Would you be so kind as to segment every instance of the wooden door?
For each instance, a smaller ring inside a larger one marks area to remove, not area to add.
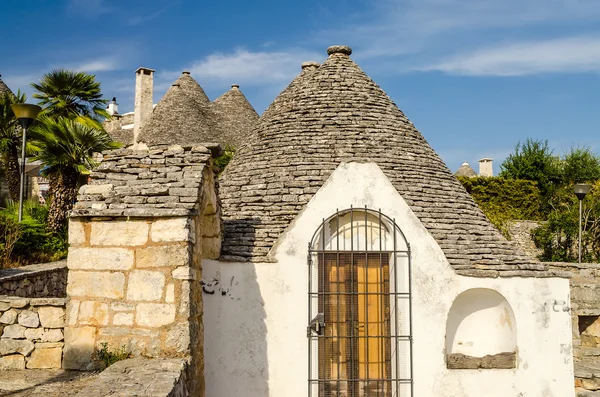
[[[319,300],[319,312],[324,313],[325,328],[323,334],[319,339],[319,377],[322,381],[319,391],[319,397],[385,397],[389,395],[390,389],[389,381],[391,372],[390,363],[390,337],[389,257],[387,253],[334,253],[319,256],[322,299]]]

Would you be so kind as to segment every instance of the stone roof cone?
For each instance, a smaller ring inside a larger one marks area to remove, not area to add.
[[[14,94],[10,88],[5,84],[1,78],[1,74],[0,77],[0,95],[4,95],[6,93]]]
[[[268,261],[271,248],[283,231],[287,228],[342,161],[373,161],[378,165],[436,241],[457,273],[466,272],[495,277],[502,271],[536,271],[544,274],[545,266],[519,252],[517,246],[504,238],[488,220],[462,186],[419,132],[394,103],[350,58],[351,50],[348,46],[333,46],[328,49],[329,58],[319,67],[304,77],[286,93],[286,106],[271,106],[259,120],[254,132],[256,139],[239,150],[224,172],[220,186],[225,234],[222,256],[237,260]]]
[[[235,84],[229,90],[214,101],[212,105],[212,109],[218,119],[217,123],[218,127],[218,134],[213,141],[217,141],[225,147],[230,147],[236,149],[247,141],[252,129],[259,117],[257,113],[239,88],[239,85]]]
[[[203,142],[212,142],[214,133],[214,116],[208,106],[208,98],[198,83],[186,72],[172,85],[156,106],[151,117],[142,129],[137,141],[148,145],[167,144],[187,144]]]
[[[470,165],[466,162],[465,161],[457,171],[456,170],[455,176],[469,177],[469,178],[473,177],[477,177],[477,174]]]

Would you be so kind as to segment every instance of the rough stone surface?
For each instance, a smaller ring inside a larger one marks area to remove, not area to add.
[[[176,218],[172,219],[158,220],[153,223],[151,229],[151,239],[155,242],[177,242],[186,241],[189,239],[190,231],[187,218]]]
[[[63,328],[65,320],[65,309],[61,307],[42,307],[38,309],[38,314],[40,319],[41,325],[45,328]]]
[[[65,328],[65,344],[63,356],[63,368],[81,370],[90,369],[95,348],[96,336],[96,327],[69,327]]]
[[[118,325],[116,326],[124,325],[126,326],[133,325],[134,319],[134,314],[132,313],[115,313],[113,319],[113,325]]]
[[[11,355],[0,357],[0,370],[20,370],[25,369],[25,358],[19,354],[14,354],[16,355]]]
[[[69,269],[105,270],[127,270],[133,267],[134,259],[134,251],[123,248],[102,248],[76,247],[69,249],[68,264]],[[117,225],[122,222],[114,222]]]
[[[62,360],[62,348],[58,347],[52,348],[35,349],[32,353],[31,356],[27,359],[26,368],[31,369],[60,369]]]
[[[41,298],[45,297],[62,298],[66,297],[67,273],[68,273],[66,260],[57,262],[31,265],[17,268],[5,269],[0,270],[0,295],[6,295],[14,297]],[[13,300],[11,304],[16,308],[18,305],[18,300]]]
[[[134,271],[130,273],[129,278],[127,292],[127,299],[135,301],[157,301],[161,299],[163,295],[163,291],[165,283],[165,278],[164,273],[148,271]]]
[[[187,244],[183,244],[181,245],[171,245],[151,246],[139,249],[136,252],[136,268],[157,267],[173,267],[186,265],[190,263],[190,253]]]
[[[2,334],[2,338],[22,339],[25,338],[25,332],[26,328],[20,325],[15,324],[13,325],[9,325],[5,327]]]
[[[105,297],[103,298],[119,299],[124,297],[125,278],[123,273],[90,272],[84,271],[71,271],[69,275],[68,292],[70,296]]]
[[[516,353],[510,353],[501,353],[494,355],[487,355],[483,357],[473,357],[458,353],[451,354],[447,355],[447,368],[452,369],[511,369],[516,368]]]
[[[19,371],[5,371],[0,378],[0,395],[14,397],[35,397],[39,396],[48,397],[74,397],[81,389],[86,384],[97,377],[97,373],[92,372],[74,371],[25,369],[25,364],[23,360]]]
[[[145,303],[141,303],[137,305],[136,318],[136,323],[139,325],[152,328],[159,327],[173,323],[174,319],[175,319],[176,309],[175,305],[171,304]]]
[[[486,277],[492,276],[546,275],[545,266],[527,256],[513,243],[505,239],[488,220],[444,163],[414,126],[390,99],[349,57],[346,50],[334,51],[319,68],[300,77],[295,84],[271,105],[260,118],[249,142],[238,150],[222,176],[220,186],[224,225],[223,257],[258,262],[271,261],[270,251],[277,239],[296,217],[342,161],[373,161],[379,166],[439,245],[450,263],[456,270],[477,269],[475,276]],[[505,269],[514,273],[504,274]]]
[[[15,309],[10,309],[2,314],[2,316],[0,316],[0,323],[5,324],[13,324],[17,321],[17,317],[18,313]]]
[[[236,149],[246,143],[259,117],[255,110],[239,88],[239,86],[234,84],[231,89],[215,100],[211,107],[216,121],[216,131],[213,139],[220,143],[225,148]]]
[[[18,321],[17,319],[18,324],[25,326],[23,327],[32,328],[37,328],[40,324],[40,320],[38,314],[38,313],[27,310],[23,310],[18,316]]]
[[[148,239],[148,223],[144,221],[134,221],[111,222],[107,221],[97,221],[91,223],[91,229],[90,242],[92,245],[125,246],[133,246],[142,245],[146,243]]]
[[[77,220],[69,220],[68,232],[69,238],[69,244],[72,245],[82,244],[86,242],[86,236],[84,227],[84,223]],[[83,185],[86,186],[94,186],[96,185]],[[97,185],[98,187],[102,185]]]
[[[0,355],[4,356],[16,353],[18,353],[24,356],[28,356],[34,349],[35,346],[33,342],[25,339],[0,339]]]
[[[94,301],[82,301],[80,304],[78,322],[79,320],[79,324],[87,325],[102,326],[108,325],[109,312],[108,309],[108,304],[106,303]]]
[[[79,194],[77,201],[71,214],[74,218],[91,216],[108,217],[150,218],[161,217],[185,217],[196,213],[200,189],[203,184],[204,175],[211,170],[212,162],[211,157],[221,154],[221,147],[217,144],[206,143],[193,145],[157,145],[144,150],[122,149],[104,152],[102,162],[91,175],[90,185],[109,184],[113,185],[108,195],[93,195]]]

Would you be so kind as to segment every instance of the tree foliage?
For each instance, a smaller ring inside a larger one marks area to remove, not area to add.
[[[501,171],[499,176],[508,179],[517,179],[528,180],[536,182],[541,194],[545,196],[551,193],[561,182],[561,175],[560,160],[549,147],[548,141],[535,140],[529,138],[523,143],[517,143],[514,153],[510,154],[500,166]]]
[[[7,182],[10,198],[15,201],[19,199],[20,176],[19,161],[19,149],[21,145],[22,138],[19,133],[18,122],[12,110],[11,105],[19,103],[24,103],[27,97],[19,91],[16,95],[9,92],[5,92],[0,95],[0,160],[3,172]]]

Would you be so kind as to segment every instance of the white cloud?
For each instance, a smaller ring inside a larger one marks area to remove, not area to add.
[[[93,73],[109,71],[118,70],[119,66],[115,58],[110,57],[108,58],[101,58],[84,61],[71,67],[72,69],[89,73]]]
[[[167,6],[160,9],[150,14],[144,15],[138,15],[130,17],[126,20],[127,25],[134,26],[136,26],[144,23],[154,19],[158,17],[168,10],[170,7]]]
[[[281,51],[260,51],[256,52],[243,49],[238,49],[230,53],[213,53],[197,61],[193,61],[187,69],[191,72],[192,76],[202,84],[220,86],[234,83],[249,86],[262,86],[270,84],[278,84],[291,81],[301,70],[300,65],[305,61],[319,59],[324,56],[308,51],[296,49]],[[170,84],[181,73],[172,71],[157,74],[157,79],[165,84]]]
[[[576,37],[537,41],[533,41],[503,45],[461,53],[431,66],[422,67],[421,70],[437,70],[454,74],[482,76],[511,76],[528,75],[541,73],[574,72],[591,72],[600,71],[600,36],[593,37]]]

